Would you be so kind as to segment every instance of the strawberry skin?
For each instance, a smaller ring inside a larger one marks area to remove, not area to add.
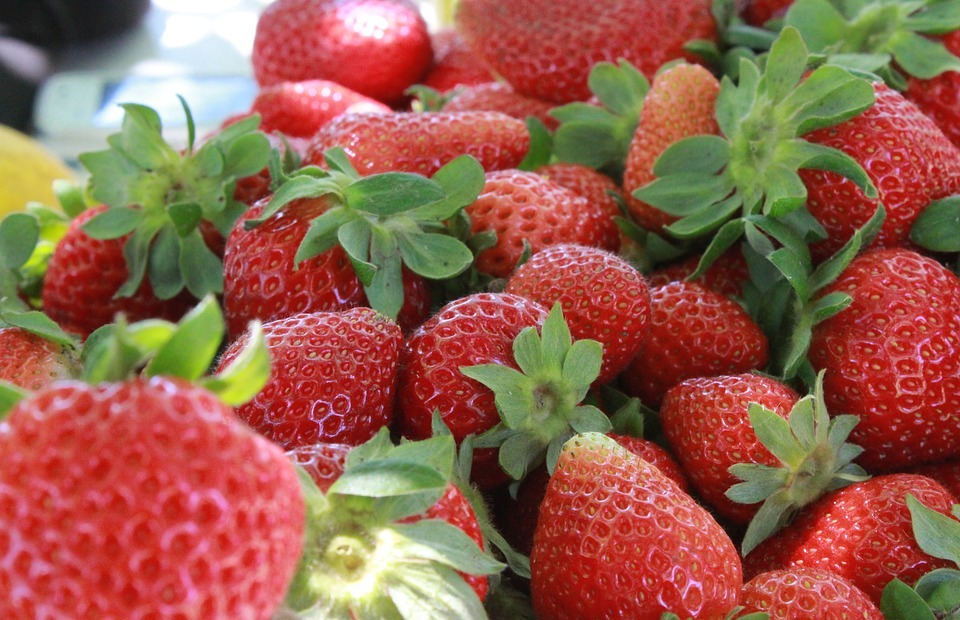
[[[280,449],[237,422],[230,409],[209,392],[177,380],[153,378],[94,386],[70,381],[58,383],[16,404],[0,433],[0,550],[1,616],[13,620],[95,617],[123,619],[141,617],[183,617],[263,619],[271,616],[283,598],[302,549],[305,509],[295,471]]]
[[[888,474],[859,482],[827,494],[800,512],[790,525],[762,543],[744,558],[744,572],[748,579],[768,570],[801,566],[834,572],[852,583],[879,605],[881,591],[891,579],[898,578],[907,583],[912,583],[932,569],[949,566],[951,562],[930,556],[920,549],[914,537],[906,497],[909,493],[926,506],[949,516],[951,507],[958,500],[941,485],[926,477],[909,474]]]
[[[497,81],[495,77],[483,61],[471,50],[457,30],[451,27],[446,27],[431,33],[431,39],[434,56],[432,65],[423,80],[423,84],[442,93],[447,92],[459,86],[466,86]]]
[[[624,390],[652,407],[658,407],[666,391],[683,380],[694,377],[741,373],[763,368],[767,364],[768,342],[761,329],[736,302],[694,282],[681,281],[651,288],[651,316],[650,329],[637,355],[620,376]]]
[[[805,134],[804,140],[839,149],[854,158],[864,169],[880,193],[874,201],[866,198],[850,180],[831,172],[804,168],[799,172],[808,190],[807,208],[826,230],[828,238],[811,246],[811,252],[815,260],[826,258],[836,252],[876,211],[881,202],[886,210],[886,217],[873,245],[886,247],[907,245],[911,226],[924,208],[931,202],[960,191],[960,152],[929,117],[897,91],[877,81],[874,85],[875,104],[847,122]]]
[[[562,243],[547,248],[536,253],[510,276],[504,291],[527,297],[548,308],[559,302],[574,340],[589,339],[597,340],[603,347],[603,364],[594,385],[608,382],[621,372],[636,355],[647,332],[651,315],[650,294],[643,276],[631,265],[617,256],[599,248]]]
[[[277,0],[266,7],[258,19],[251,59],[254,75],[259,84],[265,86],[284,81],[323,79],[335,82],[368,97],[390,104],[399,102],[408,87],[420,80],[430,66],[433,54],[427,25],[414,4],[408,0]]]
[[[46,339],[38,335],[17,327],[0,327],[0,380],[9,382],[26,390],[36,391],[57,380],[75,378],[79,375],[80,363],[75,354],[66,346]]]
[[[269,381],[261,392],[250,401],[236,408],[237,415],[251,427],[287,450],[304,445],[329,442],[359,445],[372,437],[392,420],[399,350],[403,340],[402,332],[395,322],[369,308],[360,307],[337,312],[300,313],[264,323],[262,327],[273,362]],[[219,368],[223,369],[241,353],[249,338],[246,333],[233,341],[220,359]]]
[[[431,176],[445,164],[463,154],[474,155],[487,171],[516,168],[529,150],[530,136],[523,122],[500,112],[480,111],[459,112],[441,112],[370,114],[345,114],[330,122],[315,135],[308,148],[304,163],[325,166],[323,155],[327,149],[339,146],[344,149],[352,165],[363,175],[394,171],[408,172]]]
[[[72,220],[67,231],[57,244],[50,259],[44,281],[42,295],[43,311],[66,331],[75,333],[84,338],[98,328],[112,322],[121,311],[130,322],[150,318],[159,318],[174,321],[183,315],[196,300],[186,291],[168,300],[160,300],[154,294],[146,278],[133,295],[119,298],[116,294],[129,276],[124,257],[123,247],[128,237],[102,240],[93,238],[86,234],[81,227],[96,215],[106,210],[106,206],[98,206],[85,211]]]
[[[872,250],[856,258],[823,293],[843,292],[854,298],[851,306],[814,327],[809,358],[816,370],[825,370],[824,397],[831,412],[859,415],[860,422],[851,434],[851,441],[866,449],[857,461],[869,471],[892,471],[919,464],[960,456],[960,426],[957,422],[955,396],[960,390],[960,280],[942,265],[911,250],[893,248]]]
[[[487,173],[484,188],[476,201],[466,207],[475,234],[492,231],[496,233],[496,244],[478,253],[475,263],[478,271],[502,278],[509,276],[527,249],[533,254],[560,242],[585,243],[596,236],[595,228],[582,215],[590,210],[584,197],[536,173],[517,170],[501,170]]]
[[[792,388],[772,378],[756,374],[741,374],[687,379],[667,391],[660,409],[661,425],[673,452],[677,456],[691,485],[717,513],[736,523],[746,524],[755,514],[759,504],[739,504],[726,497],[725,492],[739,480],[727,470],[736,463],[756,463],[775,467],[780,463],[762,444],[753,431],[748,414],[749,404],[756,403],[786,418],[799,396]]]
[[[291,204],[255,228],[247,231],[243,223],[255,218],[263,211],[264,204],[258,203],[240,218],[228,237],[224,255],[224,312],[229,334],[235,336],[243,332],[252,318],[267,321],[301,312],[342,310],[352,307],[368,305],[366,295],[345,251],[338,245],[295,266],[294,257],[311,221],[329,207],[328,199],[304,199]],[[398,317],[398,323],[405,329],[411,329],[425,319],[429,311],[429,293],[425,280],[404,269],[404,305]]]
[[[739,248],[734,247],[720,255],[695,281],[709,289],[726,296],[736,298],[741,296],[744,284],[750,280],[750,276],[746,260]],[[676,262],[660,266],[646,274],[649,286],[661,286],[667,283],[686,279],[695,272],[702,258],[702,254],[696,254]]]
[[[564,445],[542,502],[531,554],[531,594],[538,620],[628,618],[639,620],[659,620],[663,612],[673,612],[684,618],[722,619],[736,604],[742,582],[739,556],[728,536],[710,514],[655,467],[604,436],[590,433],[576,436]]]
[[[883,620],[884,616],[871,599],[847,580],[831,572],[803,567],[769,571],[756,576],[744,585],[740,601],[744,608],[740,613],[763,612],[782,620],[805,620],[814,617],[820,620],[845,620],[854,617],[864,620]]]
[[[932,118],[937,125],[955,145],[960,146],[960,87],[960,73],[953,71],[947,71],[934,78],[924,79],[909,76],[907,89],[904,93],[905,97],[914,103],[928,116]],[[955,55],[960,54],[960,30],[955,30],[939,38],[948,51]]]
[[[514,90],[510,85],[502,82],[486,82],[481,84],[462,86],[443,107],[444,111],[450,112],[455,111],[484,110],[501,112],[517,119],[524,120],[528,117],[533,117],[542,122],[548,129],[555,129],[559,122],[548,113],[555,107],[553,103],[540,99],[523,95]]]
[[[261,130],[268,133],[279,132],[292,137],[310,138],[323,126],[334,118],[344,113],[389,112],[390,108],[383,103],[355,92],[335,82],[315,79],[296,82],[281,82],[260,88],[251,105],[250,112],[261,114]]]
[[[595,63],[602,61],[614,62],[623,57],[650,78],[665,62],[687,56],[682,45],[693,39],[716,39],[716,26],[707,0],[602,0],[591,4],[587,13],[583,4],[572,0],[530,0],[523,2],[504,2],[497,0],[463,0],[457,5],[456,26],[472,48],[500,75],[521,93],[557,102],[581,101],[589,99],[588,74]]]
[[[499,363],[516,369],[512,348],[514,339],[524,327],[540,327],[548,314],[538,303],[517,295],[506,293],[476,293],[450,302],[408,336],[401,354],[401,367],[398,381],[396,421],[401,435],[414,439],[426,438],[432,435],[431,421],[434,410],[438,411],[458,443],[470,434],[479,434],[493,427],[500,419],[491,389],[459,372],[461,367],[490,363]],[[497,463],[495,450],[483,449],[475,453],[474,478],[480,484],[493,485],[507,480]]]
[[[587,199],[589,207],[585,214],[590,223],[586,225],[589,230],[596,231],[596,237],[585,243],[613,252],[619,251],[621,244],[621,231],[615,220],[623,215],[620,205],[625,198],[622,190],[612,178],[588,166],[574,163],[558,162],[538,167],[535,172],[571,190]]]

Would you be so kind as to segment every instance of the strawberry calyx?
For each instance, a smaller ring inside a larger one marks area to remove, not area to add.
[[[602,348],[599,342],[587,339],[574,341],[558,302],[553,306],[539,333],[532,327],[524,328],[513,341],[513,354],[519,370],[500,364],[485,364],[459,368],[462,373],[493,390],[501,422],[475,439],[474,447],[499,447],[498,461],[501,467],[513,480],[519,482],[544,460],[548,470],[552,472],[563,443],[575,434],[591,431],[605,433],[612,429],[611,420],[594,405],[581,404],[601,369]]]
[[[373,308],[395,319],[404,300],[401,273],[403,267],[430,280],[450,279],[466,271],[473,263],[474,255],[470,248],[447,228],[447,222],[456,220],[465,207],[476,200],[483,188],[484,172],[480,163],[470,155],[458,157],[441,168],[430,178],[414,173],[390,172],[361,176],[350,163],[343,148],[337,146],[324,154],[328,169],[308,165],[288,177],[277,189],[259,217],[244,223],[249,228],[255,227],[297,199],[328,196],[333,204],[312,221],[295,255],[296,264],[311,258],[338,244],[344,248]]]
[[[439,518],[412,520],[437,502],[452,482],[456,446],[452,435],[439,435],[424,440],[393,443],[386,428],[373,438],[349,452],[343,474],[323,494],[306,474],[300,473],[308,510],[305,550],[284,604],[301,618],[327,618],[331,619],[452,617],[485,619],[482,601],[461,575],[497,575],[505,566],[483,551],[464,531]]]
[[[679,219],[664,229],[673,237],[685,240],[709,240],[696,275],[703,272],[715,258],[746,234],[748,243],[754,238],[744,232],[754,218],[778,219],[803,240],[812,240],[823,231],[805,209],[807,190],[797,171],[810,168],[832,171],[853,181],[868,197],[875,198],[878,192],[861,166],[850,156],[837,149],[809,142],[801,136],[815,129],[833,126],[858,115],[874,104],[874,92],[871,83],[843,68],[829,65],[815,66],[797,29],[784,28],[763,60],[763,68],[746,57],[740,60],[738,82],[724,76],[715,109],[720,135],[696,135],[674,143],[661,154],[654,166],[655,180],[633,192],[635,197]]]
[[[912,527],[915,539],[923,551],[932,556],[953,562],[958,568],[937,568],[924,575],[912,586],[898,579],[892,580],[884,589],[881,596],[880,607],[887,620],[935,620],[944,619],[955,620],[960,617],[960,548],[960,505],[954,505],[950,516],[938,512],[924,505],[909,493],[906,497],[906,503],[911,515]]]
[[[109,149],[80,154],[78,159],[89,172],[88,190],[90,197],[110,207],[82,227],[89,236],[100,239],[112,239],[130,235],[123,248],[129,276],[117,293],[118,297],[132,295],[146,276],[157,298],[170,299],[185,289],[198,299],[209,293],[222,293],[222,261],[206,244],[199,225],[206,221],[224,236],[247,207],[233,198],[233,190],[238,179],[260,172],[267,165],[270,149],[268,138],[257,130],[260,118],[255,115],[224,127],[199,146],[195,146],[194,125],[187,103],[181,98],[188,124],[188,144],[182,153],[164,139],[159,115],[150,107],[132,103],[122,104],[124,115],[120,131],[108,137]]]
[[[812,52],[826,55],[832,63],[876,73],[892,87],[903,91],[907,85],[904,74],[923,79],[930,79],[948,71],[960,71],[960,59],[934,37],[960,29],[960,2],[936,0],[854,2],[837,3],[826,0],[795,0],[783,18],[783,26],[797,28]]]
[[[782,464],[776,467],[755,463],[742,463],[731,466],[728,470],[742,481],[728,489],[725,495],[732,500],[744,504],[763,503],[748,526],[742,542],[742,552],[745,556],[760,543],[787,524],[798,511],[827,492],[868,478],[866,471],[852,462],[864,449],[845,440],[860,419],[851,415],[830,416],[823,399],[822,372],[818,376],[813,393],[801,398],[790,411],[787,419],[755,403],[750,404],[748,412],[751,424],[759,440]]]

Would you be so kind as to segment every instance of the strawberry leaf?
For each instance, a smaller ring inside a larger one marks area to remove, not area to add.
[[[461,529],[447,522],[437,519],[425,519],[409,523],[399,523],[391,525],[390,529],[401,537],[401,542],[397,546],[397,550],[410,560],[422,560],[444,564],[461,572],[475,575],[496,574],[504,569],[505,565],[482,552],[474,540]]]
[[[4,420],[15,405],[28,396],[28,392],[26,390],[6,381],[0,380],[0,421]]]
[[[376,216],[385,217],[409,210],[417,206],[434,202],[445,198],[445,192],[439,184],[423,176],[409,173],[389,172],[361,178],[343,188],[343,198],[350,207],[359,211],[364,211]]]
[[[348,495],[377,498],[416,494],[427,492],[436,493],[435,501],[446,488],[448,480],[441,472],[428,464],[405,459],[387,457],[387,458],[360,462],[346,471],[330,487],[327,494]]]
[[[893,579],[883,590],[880,602],[880,609],[885,619],[890,620],[936,620],[937,618],[929,606],[910,586],[898,579]]]
[[[921,247],[934,252],[953,252],[960,251],[960,196],[950,196],[931,203],[923,210],[912,226],[909,239]]]
[[[441,570],[409,564],[395,575],[387,575],[381,586],[398,611],[400,620],[419,620],[427,618],[462,618],[466,620],[482,620],[486,618],[486,614],[475,592],[464,580],[451,569]]]
[[[0,222],[0,268],[13,270],[21,267],[26,264],[33,254],[39,240],[41,231],[38,219],[27,213],[16,212],[7,215]]]
[[[248,329],[250,334],[249,342],[233,360],[216,375],[202,378],[197,382],[216,395],[223,402],[232,406],[238,406],[247,402],[259,393],[269,379],[271,363],[270,354],[259,321],[253,321]]]
[[[473,263],[473,254],[468,247],[458,240],[445,234],[412,232],[407,234],[398,234],[397,239],[403,262],[411,271],[430,279],[439,280],[453,277],[463,272]]]
[[[926,507],[913,496],[908,494],[906,500],[911,517],[914,536],[918,544],[924,552],[935,557],[951,561],[960,568],[960,521]]]
[[[217,354],[225,332],[223,317],[218,304],[212,296],[207,296],[181,319],[176,329],[145,367],[144,372],[150,376],[161,375],[179,377],[192,381],[198,379],[209,369]]]

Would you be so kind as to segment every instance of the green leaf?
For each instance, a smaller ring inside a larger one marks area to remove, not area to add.
[[[257,218],[252,218],[244,223],[247,229],[251,229],[273,216],[289,203],[302,198],[316,198],[330,194],[339,195],[340,188],[329,177],[317,178],[307,175],[298,175],[292,177],[277,188],[267,204]]]
[[[911,31],[934,35],[944,35],[960,28],[960,0],[938,0],[931,2],[925,2],[923,8],[909,15],[904,22],[904,29]]]
[[[460,367],[460,371],[466,376],[480,383],[494,391],[497,406],[504,424],[509,428],[514,429],[519,428],[525,420],[530,409],[529,396],[518,387],[527,381],[526,375],[515,369],[501,364],[483,364],[467,367]]]
[[[906,584],[898,579],[893,579],[883,590],[880,602],[880,609],[886,620],[936,620],[936,617],[925,601],[913,590]]]
[[[561,303],[557,301],[552,306],[549,313],[542,326],[539,340],[542,345],[538,350],[539,368],[520,366],[529,375],[533,375],[545,368],[554,369],[563,368],[573,341],[570,329],[564,317]],[[531,338],[536,338],[536,330],[531,330]],[[520,360],[518,356],[518,365]]]
[[[767,257],[777,268],[790,284],[801,300],[809,299],[811,292],[809,286],[808,274],[810,269],[809,263],[789,249],[781,248],[773,252]]]
[[[370,263],[355,259],[351,254],[351,261],[360,280],[365,281],[361,271],[371,264],[376,267],[369,284],[365,284],[364,290],[371,307],[395,320],[403,305],[405,295],[402,279],[402,257],[397,239],[391,232],[382,227],[373,227],[371,231],[370,244]]]
[[[407,564],[396,571],[391,571],[381,586],[397,608],[403,620],[426,620],[432,618],[456,618],[466,620],[486,620],[486,614],[476,592],[452,569],[439,569],[429,565]]]
[[[148,249],[147,276],[154,294],[160,299],[171,299],[182,291],[184,287],[184,282],[180,266],[180,238],[172,223],[167,221],[160,228],[151,241]]]
[[[813,72],[782,102],[782,113],[797,129],[796,135],[801,136],[814,130],[832,126],[853,118],[872,106],[876,100],[872,83],[838,66],[824,65]]]
[[[454,277],[467,269],[473,262],[473,254],[468,246],[461,241],[445,234],[431,233],[403,233],[396,235],[403,262],[411,271],[429,279],[437,280]]]
[[[338,146],[324,151],[324,158],[325,162],[330,169],[338,171],[346,175],[352,179],[360,179],[360,174],[352,164],[344,148]]]
[[[857,161],[842,151],[803,140],[792,140],[788,147],[781,150],[780,154],[790,161],[792,165],[801,168],[824,170],[836,173],[854,182],[868,198],[876,198],[878,194],[875,186],[867,173]]]
[[[711,175],[718,174],[730,161],[730,144],[724,137],[713,135],[698,135],[682,139],[670,145],[657,159],[654,166],[654,173],[658,176],[666,176],[671,174],[692,173]]]
[[[755,516],[750,522],[744,535],[741,545],[741,556],[746,556],[761,542],[768,538],[783,527],[796,511],[793,502],[785,493],[780,492],[769,496],[759,508]]]
[[[294,264],[298,265],[304,261],[317,256],[329,250],[338,243],[338,231],[349,222],[360,218],[356,213],[343,207],[333,207],[311,221],[294,257]]]
[[[178,203],[168,207],[167,212],[179,236],[184,237],[196,229],[203,219],[203,211],[200,205],[196,203]]]
[[[504,472],[508,474],[513,480],[523,480],[538,462],[543,459],[544,444],[540,439],[529,433],[519,432],[510,436],[504,441],[499,450],[499,463]]]
[[[344,201],[351,208],[383,217],[389,216],[444,199],[446,195],[443,188],[437,183],[421,175],[399,172],[386,172],[362,178],[343,188]]]
[[[918,34],[906,31],[899,31],[892,36],[889,43],[893,56],[897,63],[906,73],[921,79],[931,79],[949,71],[960,71],[960,59],[948,50],[942,43]]]
[[[239,406],[251,400],[261,391],[268,381],[271,370],[271,362],[270,353],[259,321],[252,321],[248,330],[248,339],[246,344],[238,355],[216,375],[200,379],[197,383],[212,392],[223,402],[232,406]]]
[[[396,551],[408,559],[414,559],[443,564],[462,572],[473,575],[489,575],[501,572],[506,566],[502,563],[495,560],[483,551],[472,538],[459,527],[439,519],[423,519],[411,523],[390,525],[390,529],[397,533],[404,541],[397,543]]]
[[[922,576],[914,586],[914,590],[933,610],[945,613],[944,618],[956,620],[956,614],[960,609],[960,571],[955,569],[941,568],[932,571]],[[946,614],[947,611],[954,615]]]
[[[804,40],[811,51],[821,52],[847,37],[847,22],[845,18],[829,0],[797,0],[791,4],[784,18],[784,26],[796,28],[803,36]]]
[[[0,268],[11,269],[18,269],[29,261],[40,239],[41,229],[37,218],[27,213],[16,212],[7,215],[0,222]]]
[[[393,446],[389,449],[388,455],[393,458],[415,461],[432,466],[448,478],[452,478],[456,455],[456,442],[451,434],[442,434],[419,440],[403,440],[399,445]]]
[[[205,374],[215,359],[225,332],[223,317],[218,303],[212,295],[207,295],[179,321],[176,329],[145,368],[144,372],[149,376],[161,375],[184,378],[190,381],[196,380]]]
[[[339,477],[328,490],[328,494],[351,495],[366,497],[387,497],[431,491],[443,492],[449,482],[445,476],[430,465],[403,459],[386,458],[380,460],[357,463]]]
[[[475,202],[482,191],[485,183],[485,172],[479,161],[470,155],[463,155],[450,161],[434,174],[430,179],[444,191],[444,197],[434,202],[416,207],[408,212],[409,216],[417,221],[433,222],[446,220],[454,216],[464,207]]]
[[[906,500],[907,505],[911,515],[913,532],[918,544],[924,552],[935,557],[950,561],[960,567],[960,521],[935,511],[922,504],[912,495],[908,494]]]
[[[921,247],[934,252],[955,252],[960,251],[960,195],[954,195],[930,203],[920,214],[913,224],[910,233],[910,239]]]
[[[630,116],[637,119],[644,102],[645,95],[649,91],[650,85],[645,75],[625,59],[620,59],[617,65],[607,62],[600,62],[594,65],[588,76],[588,85],[591,91],[605,107],[620,116]]]
[[[587,405],[575,407],[569,421],[571,429],[577,433],[594,432],[606,433],[612,431],[612,423],[610,418],[598,408]]]
[[[14,406],[29,395],[26,390],[6,381],[0,380],[0,421],[4,420]]]
[[[665,227],[665,230],[678,239],[695,239],[706,235],[725,226],[733,215],[740,210],[743,204],[739,195],[735,194],[728,198],[712,204],[705,206],[698,210]]]
[[[269,141],[262,133],[256,132],[239,137],[228,144],[225,158],[226,164],[223,175],[234,178],[241,178],[258,173],[267,166],[271,148]]]
[[[847,307],[852,303],[852,296],[841,292],[834,292],[817,299],[814,303],[811,309],[812,323],[814,325],[834,316]]]
[[[82,229],[86,234],[95,239],[113,239],[122,237],[132,232],[144,221],[145,215],[142,209],[130,207],[113,207],[105,210],[91,218],[83,224]]]
[[[83,366],[83,378],[90,383],[123,380],[145,363],[172,337],[176,328],[175,324],[162,320],[145,320],[129,325],[121,320],[105,326],[94,332],[84,343],[81,358]]]
[[[16,327],[37,335],[52,342],[65,346],[77,348],[78,344],[76,338],[68,334],[54,321],[41,311],[33,310],[24,310],[8,307],[7,299],[3,297],[0,301],[0,326],[6,325]]]
[[[134,103],[123,103],[124,114],[120,132],[109,137],[108,142],[121,151],[142,169],[156,169],[177,158],[177,152],[163,140],[161,121],[158,113],[150,107]]]
[[[752,402],[747,409],[751,424],[758,438],[771,453],[783,462],[797,468],[806,456],[806,452],[791,432],[788,421],[776,413]]]
[[[562,124],[554,134],[554,152],[558,160],[566,162],[577,163],[597,169],[613,163],[620,163],[625,161],[629,143],[628,138],[622,135],[611,121],[579,120]]]
[[[525,156],[517,168],[524,171],[533,171],[551,162],[553,155],[553,135],[543,122],[535,117],[529,115],[525,120],[525,122],[530,138],[530,145]]]
[[[223,290],[223,265],[221,260],[209,247],[205,242],[199,230],[194,230],[191,234],[182,239],[179,257],[179,270],[188,291],[195,297],[199,299],[209,294],[221,294]]]
[[[599,376],[602,363],[603,350],[601,344],[595,340],[584,339],[573,342],[563,360],[563,381],[571,387],[576,386],[580,388],[580,400],[584,397],[589,387]]]
[[[367,220],[361,219],[352,219],[342,224],[337,231],[337,239],[348,255],[358,278],[365,286],[371,286],[378,267],[371,258],[371,246],[373,242],[373,229]]]
[[[693,173],[679,173],[665,177],[661,177],[633,192],[634,197],[671,215],[682,217],[695,213],[726,198],[733,188],[728,180],[724,176]]]
[[[523,374],[529,377],[540,375],[562,365],[562,359],[550,359],[546,350],[547,346],[544,341],[548,335],[548,329],[545,323],[543,328],[544,332],[543,340],[538,334],[535,327],[526,327],[515,337],[512,348],[515,361]],[[564,353],[570,344],[569,333],[567,332],[568,338],[566,347],[562,349]],[[507,385],[500,384],[501,389],[509,389]],[[556,349],[552,352],[556,354]]]
[[[798,30],[788,26],[782,30],[774,42],[767,57],[765,70],[759,86],[760,90],[772,101],[777,102],[786,98],[793,90],[801,80],[807,67],[807,48]]]

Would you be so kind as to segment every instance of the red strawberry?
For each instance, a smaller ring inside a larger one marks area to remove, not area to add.
[[[881,203],[885,208],[886,217],[873,245],[886,247],[906,245],[911,226],[925,207],[934,201],[960,191],[960,151],[927,116],[901,94],[879,82],[875,82],[875,104],[857,116],[841,124],[809,133],[803,137],[810,142],[838,149],[848,154],[862,166],[878,191],[876,198],[868,199],[850,180],[835,173],[812,169],[800,170],[800,176],[808,189],[807,208],[826,230],[827,239],[810,247],[815,260],[821,260],[832,254],[869,220]]]
[[[332,81],[368,97],[390,104],[399,102],[407,88],[420,80],[429,68],[433,54],[427,25],[414,4],[407,0],[278,0],[265,8],[258,19],[251,60],[255,78],[263,86],[289,81],[320,79]]]
[[[750,406],[755,404],[773,412],[785,419],[800,397],[793,389],[778,380],[758,374],[741,374],[686,379],[666,391],[660,410],[660,418],[664,433],[692,486],[716,512],[735,523],[746,524],[756,512],[760,504],[739,504],[726,497],[727,490],[739,481],[728,469],[737,463],[749,463],[777,466],[780,462],[761,442],[751,425],[749,414]]]
[[[334,82],[314,79],[295,82],[281,82],[260,88],[251,105],[250,112],[260,114],[261,118],[260,130],[268,133],[279,132],[293,137],[310,138],[323,126],[337,116],[348,113],[389,112],[390,108],[383,103],[360,94]]]
[[[744,558],[744,574],[749,578],[770,570],[800,566],[833,572],[846,579],[879,604],[881,590],[895,577],[910,584],[931,569],[948,566],[949,562],[931,556],[921,550],[914,537],[906,498],[909,494],[934,511],[949,515],[951,507],[957,501],[945,488],[929,478],[907,474],[891,474],[868,479],[829,493],[800,512],[790,526],[762,543]]]
[[[852,440],[866,450],[857,461],[869,471],[892,471],[913,465],[958,457],[960,430],[954,419],[954,397],[960,388],[960,279],[937,262],[906,249],[873,250],[857,257],[823,293],[842,292],[853,297],[850,306],[814,327],[808,358],[817,370],[825,370],[825,399],[830,410],[859,416],[861,422],[852,433]]]
[[[354,446],[337,443],[330,444],[315,444],[301,446],[287,453],[292,461],[303,468],[322,492],[327,493],[332,485],[337,481],[346,469],[348,455]],[[405,517],[400,523],[412,523],[424,519],[440,519],[456,527],[466,533],[481,550],[485,544],[478,519],[471,504],[455,484],[448,483],[442,495],[421,514]],[[481,600],[486,597],[488,586],[488,581],[485,576],[462,574],[463,578],[474,590]]]
[[[680,281],[651,289],[651,322],[649,331],[637,355],[621,375],[623,387],[627,393],[638,397],[647,405],[657,407],[668,389],[687,378],[740,373],[762,368],[767,364],[768,347],[766,337],[750,316],[734,301],[693,282]]]
[[[495,426],[501,420],[494,402],[494,393],[487,387],[462,373],[460,368],[487,363],[495,363],[517,368],[512,351],[514,339],[525,327],[539,327],[546,319],[547,313],[539,304],[522,297],[506,293],[476,293],[448,303],[408,337],[401,356],[401,368],[398,382],[396,419],[397,427],[403,436],[416,439],[428,437],[432,434],[432,413],[437,410],[459,444],[468,434],[479,434]],[[507,476],[498,468],[496,451],[486,448],[476,452],[472,478],[482,487],[490,487],[505,481]]]
[[[793,0],[746,0],[745,6],[741,7],[740,12],[748,23],[755,26],[762,26],[771,19],[783,17],[787,10],[793,2]]]
[[[36,391],[55,381],[73,378],[79,376],[80,362],[76,348],[65,343],[49,339],[20,327],[8,326],[0,328],[0,380],[8,382],[27,390]]]
[[[926,79],[909,76],[904,96],[914,103],[928,116],[932,118],[937,125],[954,144],[960,147],[960,118],[957,111],[960,100],[960,73],[955,69]],[[954,30],[938,38],[948,52],[954,56],[960,56],[960,30]]]
[[[716,39],[716,25],[710,12],[710,3],[705,0],[667,1],[642,0],[606,1],[594,4],[585,16],[583,4],[568,0],[541,0],[507,3],[495,0],[463,0],[458,5],[456,19],[457,28],[476,52],[521,93],[558,102],[585,100],[591,97],[587,82],[590,69],[599,61],[615,62],[622,57],[650,77],[667,61],[688,56],[682,47],[693,39]]]
[[[338,145],[344,149],[352,165],[363,175],[393,171],[411,172],[431,176],[445,164],[463,154],[474,155],[487,171],[518,167],[529,147],[529,134],[522,121],[497,112],[470,111],[466,112],[438,112],[343,115],[327,124],[312,140],[305,159],[306,164],[324,165],[324,152]]]
[[[632,192],[654,180],[653,165],[667,147],[684,138],[702,134],[714,134],[719,132],[714,113],[714,105],[721,83],[708,71],[699,65],[679,64],[657,75],[645,97],[638,125],[628,150],[623,179],[623,189],[627,197],[627,206],[632,217],[643,227],[656,232],[664,226],[674,222],[677,218],[655,208],[634,197]]]
[[[912,473],[926,476],[935,480],[945,487],[960,500],[960,460],[948,460],[923,465],[909,469],[907,473]]]
[[[747,262],[739,248],[732,248],[716,259],[695,281],[705,287],[728,297],[737,298],[742,295],[744,284],[750,280]],[[675,262],[663,265],[646,274],[648,283],[651,287],[664,285],[670,282],[684,280],[694,274],[702,258],[699,253]]]
[[[561,242],[584,244],[598,236],[594,222],[585,221],[584,215],[589,209],[586,198],[536,173],[517,170],[501,170],[487,173],[483,191],[475,201],[464,209],[470,218],[473,234],[496,232],[496,241],[494,245],[483,250],[476,257],[475,266],[481,272],[497,277],[508,277],[526,251],[534,253]]]
[[[109,239],[92,238],[82,227],[98,215],[106,212],[108,208],[102,205],[85,211],[73,219],[66,233],[57,244],[48,264],[43,286],[42,297],[44,312],[64,329],[84,338],[98,328],[114,321],[117,313],[123,313],[129,322],[150,318],[175,320],[184,314],[196,300],[185,292],[170,299],[162,300],[155,295],[148,281],[143,280],[132,295],[118,296],[118,292],[129,277],[123,249],[128,237]]]
[[[229,407],[206,390],[177,379],[158,377],[88,385],[77,381],[57,382],[15,405],[0,433],[0,547],[12,551],[0,566],[0,579],[5,595],[0,598],[0,615],[11,620],[77,617],[130,618],[155,615],[248,618],[269,618],[284,596],[298,561],[304,535],[304,505],[294,468],[279,449],[238,422]]]
[[[288,450],[298,446],[322,443],[341,443],[357,445],[366,441],[392,421],[399,350],[404,337],[395,322],[369,308],[353,308],[339,312],[300,313],[264,323],[262,329],[273,360],[270,378],[263,390],[250,401],[236,408],[236,414],[251,427]],[[221,369],[233,362],[247,344],[248,337],[241,335],[225,351],[219,362]]]
[[[479,84],[464,86],[458,89],[443,106],[443,110],[447,112],[470,111],[496,111],[521,120],[532,117],[540,121],[549,129],[555,129],[559,122],[549,114],[555,104],[541,99],[520,94],[508,84],[501,82],[487,82]]]
[[[740,560],[727,534],[704,509],[655,467],[601,434],[591,433],[574,436],[563,447],[540,509],[531,555],[531,594],[536,617],[542,620],[592,618],[660,619],[665,611],[688,617],[721,619],[736,606],[742,582]]]
[[[574,340],[591,339],[598,341],[603,346],[603,362],[596,384],[607,383],[621,372],[635,357],[648,330],[651,315],[650,294],[643,276],[626,261],[604,250],[592,247],[561,243],[546,248],[536,253],[509,277],[505,291],[532,299],[544,307],[551,307],[559,301]]]
[[[884,616],[870,598],[847,580],[831,572],[800,566],[770,571],[758,575],[744,584],[740,600],[742,607],[741,613],[762,612],[769,613],[770,617],[785,620],[807,620],[814,617],[820,620],[844,620],[854,617],[866,620],[883,620]]]
[[[621,205],[625,198],[622,190],[612,178],[592,168],[581,164],[557,162],[538,167],[533,171],[571,190],[587,199],[589,206],[589,230],[597,230],[597,237],[586,243],[613,252],[620,250],[622,233],[615,219],[623,216]]]
[[[468,46],[461,35],[454,28],[448,27],[432,32],[431,38],[434,55],[433,63],[423,80],[423,84],[441,93],[447,92],[459,86],[466,86],[496,81],[490,70]]]

